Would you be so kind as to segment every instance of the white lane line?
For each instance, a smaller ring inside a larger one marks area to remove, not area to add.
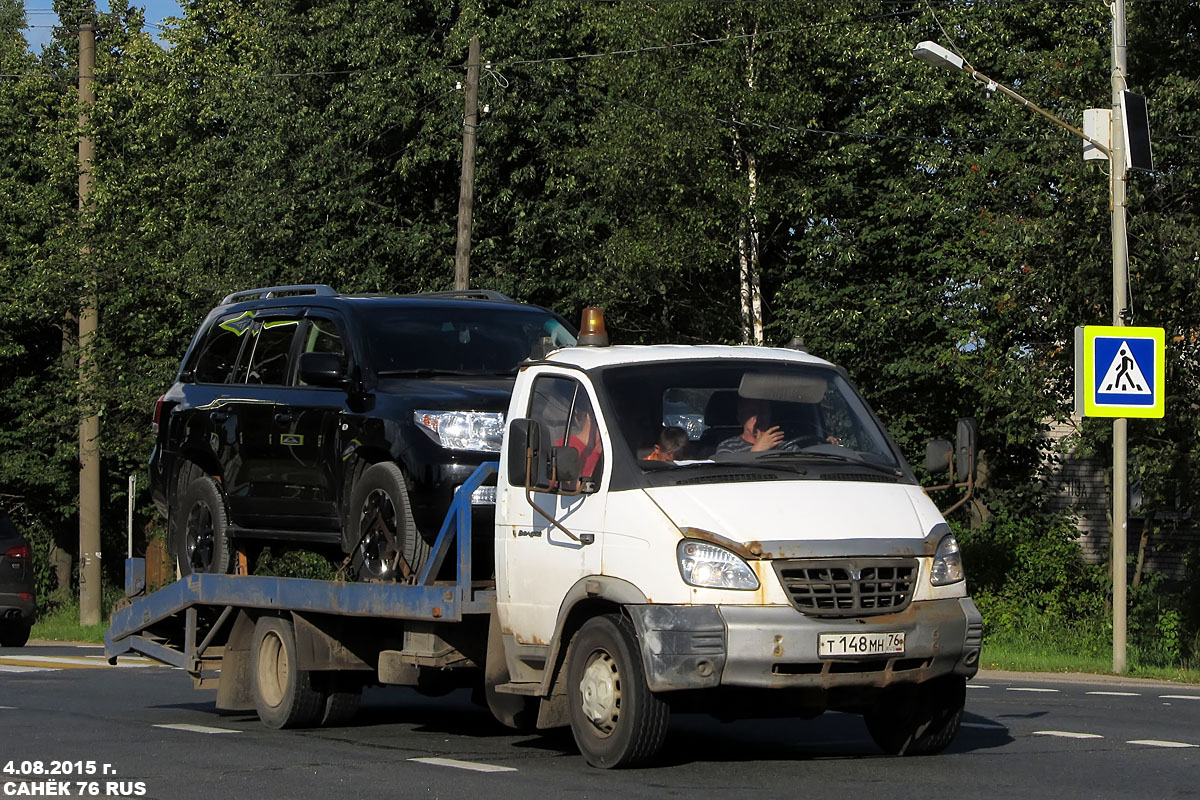
[[[1171,699],[1194,700],[1200,700],[1200,695],[1178,695],[1171,694],[1167,695],[1161,695],[1159,699]]]
[[[44,667],[20,666],[16,665],[0,664],[0,672],[20,673],[27,672],[60,671],[56,669]]]
[[[1054,737],[1076,739],[1100,739],[1105,738],[1101,735],[1097,734],[1077,732],[1046,730],[1035,731],[1034,735],[1050,736]]]
[[[974,723],[962,722],[959,727],[967,728],[971,728],[987,730],[1007,730],[1006,726],[994,724]]]
[[[1087,695],[1105,696],[1124,697],[1138,697],[1142,694],[1131,692],[1107,691],[1088,691]]]
[[[1028,687],[1007,687],[1006,691],[1023,692],[1048,693],[1057,693],[1061,690],[1050,688]]]
[[[152,727],[167,729],[208,734],[230,734],[242,732],[237,730],[196,725],[188,724],[156,724]]]
[[[16,707],[6,706],[0,706],[0,710],[16,710]]]
[[[968,683],[967,686],[968,689],[989,689],[992,687],[988,685],[974,684]]]
[[[516,768],[443,758],[431,757],[408,758],[410,761],[479,772],[497,772],[518,771]]]
[[[1141,745],[1164,748],[1194,748],[1199,746],[1194,744],[1180,742],[1157,740],[1132,740],[1125,742],[1128,744]]]

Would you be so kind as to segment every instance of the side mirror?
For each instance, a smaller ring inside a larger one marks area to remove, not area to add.
[[[547,490],[550,486],[549,467],[543,445],[543,430],[540,424],[527,418],[518,418],[511,421],[509,430],[507,460],[510,485],[525,487],[536,490]],[[530,479],[526,485],[526,474]]]
[[[342,363],[342,357],[334,353],[314,352],[300,354],[298,372],[300,380],[309,385],[330,388],[337,388],[344,387],[347,382],[346,372]]]
[[[958,420],[954,450],[955,454],[956,478],[958,482],[963,483],[974,480],[976,463],[978,430],[976,421],[971,417]]]
[[[948,440],[932,440],[926,443],[925,462],[925,468],[931,474],[938,474],[949,471],[950,461],[954,451],[953,445]]]

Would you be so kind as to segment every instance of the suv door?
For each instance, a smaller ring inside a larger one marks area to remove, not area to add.
[[[238,435],[235,455],[225,462],[224,485],[230,516],[239,527],[255,529],[289,528],[298,511],[292,505],[287,487],[291,480],[293,459],[290,450],[296,437],[284,435],[290,428],[290,408],[297,400],[290,390],[302,318],[297,308],[256,312],[248,328],[225,409],[233,419]]]

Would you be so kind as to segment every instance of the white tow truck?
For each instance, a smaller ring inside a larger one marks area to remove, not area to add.
[[[462,488],[425,565],[406,583],[353,583],[239,575],[193,575],[146,595],[144,561],[127,561],[128,606],[115,614],[105,642],[109,658],[133,650],[186,669],[200,688],[216,688],[218,708],[254,710],[268,727],[342,724],[354,713],[364,684],[405,684],[434,694],[456,686],[475,686],[499,721],[526,730],[570,726],[584,759],[598,768],[629,766],[652,760],[666,738],[670,710],[710,713],[724,719],[778,716],[812,717],[831,709],[862,713],[871,736],[886,753],[935,754],[953,740],[962,719],[966,680],[977,672],[983,621],[967,593],[961,557],[949,527],[844,371],[800,350],[725,346],[608,346],[604,328],[587,325],[579,344],[523,366],[516,380],[499,464],[482,466]],[[469,496],[497,466],[494,575],[472,575]],[[974,447],[971,427],[960,425],[959,477],[969,481]],[[927,458],[946,467],[950,444],[933,444]],[[446,558],[452,558],[454,580],[439,579]]]

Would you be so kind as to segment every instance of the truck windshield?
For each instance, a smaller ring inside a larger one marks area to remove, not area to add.
[[[440,375],[513,375],[524,360],[542,358],[548,351],[577,343],[574,334],[555,315],[540,309],[516,306],[500,308],[493,304],[466,307],[441,304],[425,306],[410,304],[382,305],[361,307],[360,313],[370,351],[370,361],[375,372],[382,377],[434,377]]]
[[[604,369],[602,382],[616,417],[612,435],[623,439],[645,470],[678,468],[702,462],[734,462],[797,468],[806,463],[834,463],[842,461],[898,474],[902,467],[879,423],[855,390],[837,371],[826,366],[749,360],[740,361],[657,362]]]

